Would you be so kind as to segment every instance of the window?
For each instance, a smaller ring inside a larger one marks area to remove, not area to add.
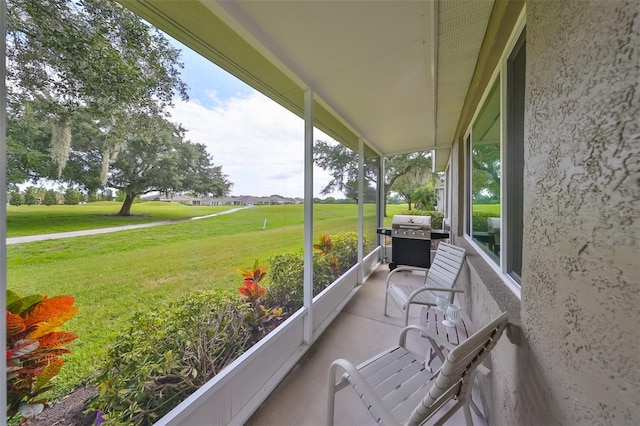
[[[491,88],[489,94],[484,103],[472,126],[470,159],[471,169],[471,235],[473,239],[486,254],[498,263],[500,258],[501,220],[501,167],[500,84],[501,79],[497,78]]]
[[[524,148],[524,108],[525,86],[525,31],[523,30],[507,62],[507,92],[506,101],[508,114],[507,115],[506,170],[508,176],[506,183],[506,192],[508,196],[506,203],[506,244],[509,249],[506,253],[506,271],[517,283],[521,283],[522,263],[523,191]]]
[[[519,285],[522,271],[522,239],[524,144],[525,50],[525,32],[523,27],[511,48],[505,55],[475,115],[465,141],[466,149],[466,202],[467,208],[466,223],[466,233],[490,262]]]

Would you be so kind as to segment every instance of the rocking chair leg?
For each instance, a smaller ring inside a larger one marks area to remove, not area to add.
[[[480,417],[482,418],[484,417],[482,413],[481,413],[479,409],[472,399],[470,399],[469,403],[474,412]]]
[[[469,404],[464,404],[463,408],[465,419],[465,424],[468,426],[473,426],[473,423],[470,409]],[[475,405],[471,400],[470,403]]]

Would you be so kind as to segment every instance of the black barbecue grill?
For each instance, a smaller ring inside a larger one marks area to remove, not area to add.
[[[392,219],[392,228],[378,228],[377,233],[383,235],[392,236],[392,261],[388,266],[392,270],[401,265],[429,268],[431,261],[431,240],[449,238],[449,233],[438,230],[435,231],[431,229],[431,216],[398,215],[394,215]]]

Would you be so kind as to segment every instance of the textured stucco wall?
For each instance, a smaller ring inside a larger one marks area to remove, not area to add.
[[[521,301],[515,300],[500,278],[461,236],[462,219],[454,222],[455,243],[468,248],[469,257],[459,283],[466,291],[464,302],[476,323],[485,323],[503,310],[512,312],[513,321],[508,338],[501,341],[491,357],[492,375],[479,379],[485,395],[485,405],[491,425],[581,425],[585,424],[636,425],[640,416],[640,249],[638,245],[640,217],[640,1],[527,1],[527,62],[526,81],[523,275]],[[463,152],[460,138],[452,151],[452,165],[459,196],[454,198],[453,212],[463,212]]]
[[[640,220],[640,96],[638,84],[640,77],[640,2],[604,1],[536,1],[527,3],[527,65],[525,133],[525,183],[523,276],[522,293],[522,327],[535,357],[545,373],[550,395],[560,408],[558,422],[565,424],[637,424],[640,414],[640,281],[638,235]]]
[[[489,425],[496,426],[552,425],[561,424],[559,402],[552,397],[548,373],[542,366],[539,358],[533,349],[534,343],[527,340],[520,324],[520,302],[510,290],[508,290],[500,278],[465,240],[457,239],[456,244],[465,247],[468,253],[467,262],[458,284],[465,289],[464,307],[471,315],[475,324],[486,324],[504,311],[510,312],[509,324],[505,336],[501,339],[491,355],[488,366],[492,371],[488,378],[478,374],[477,380],[482,389],[483,404]]]

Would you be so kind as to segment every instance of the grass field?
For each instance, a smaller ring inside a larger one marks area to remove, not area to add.
[[[72,351],[57,381],[56,397],[64,395],[77,386],[89,380],[98,370],[110,342],[120,332],[135,313],[164,305],[190,292],[216,288],[236,289],[242,282],[236,268],[249,268],[257,258],[265,267],[271,254],[301,250],[303,242],[303,205],[285,205],[281,206],[258,206],[229,214],[202,220],[179,222],[170,225],[99,235],[11,245],[7,247],[8,287],[21,294],[43,293],[50,296],[65,294],[73,295],[80,309],[78,315],[67,323],[67,328],[80,336],[70,347]],[[40,229],[49,219],[51,228],[70,230],[92,223],[92,216],[105,214],[95,205],[63,207],[58,216],[55,210],[47,210],[51,215],[41,213],[39,207],[32,212],[26,208],[11,210],[12,219],[8,225],[13,235],[30,235],[29,223]],[[357,205],[314,205],[314,235],[357,230]],[[153,210],[152,220],[193,216],[185,213],[183,209],[191,209],[200,214],[209,214],[215,211],[210,208],[196,208],[176,205],[173,213],[166,203],[158,207],[152,203],[148,206],[136,205],[134,213]],[[372,214],[364,219],[368,223],[374,223],[373,209],[364,209]],[[64,225],[56,225],[56,218],[60,218]],[[106,204],[104,212],[114,207]],[[38,218],[32,221],[24,217]]]
[[[473,204],[473,212],[496,217],[500,217],[500,204]]]
[[[123,204],[119,202],[109,202],[105,201],[73,206],[62,205],[48,206],[7,206],[7,236],[11,237],[54,233],[135,224],[140,224],[165,220],[175,220],[206,215],[219,212],[233,208],[235,206],[188,206],[175,203],[155,202],[135,203],[131,209],[134,216],[124,217],[115,216]]]

